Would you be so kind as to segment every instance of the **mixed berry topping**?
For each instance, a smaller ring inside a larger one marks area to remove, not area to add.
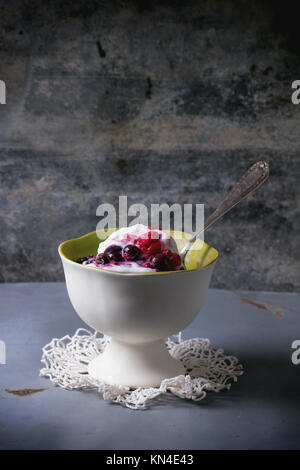
[[[135,245],[140,249],[144,256],[149,256],[162,251],[163,246],[161,241],[160,240],[160,236],[158,232],[156,231],[149,231],[146,238],[139,238],[135,239]]]
[[[162,253],[157,253],[156,255],[152,256],[152,257],[149,262],[151,268],[154,268],[158,270],[159,271],[166,271],[170,270],[169,267],[170,266],[169,259]]]
[[[141,251],[138,247],[138,246],[132,244],[128,244],[123,248],[122,253],[124,259],[129,261],[133,261],[141,258]]]
[[[87,264],[99,267],[105,265],[109,270],[109,266],[124,265],[132,266],[132,263],[136,263],[137,267],[150,268],[157,271],[174,271],[180,269],[181,265],[181,259],[178,253],[166,249],[166,241],[162,239],[161,231],[157,228],[151,227],[149,230],[138,237],[133,234],[124,234],[124,237],[118,239],[118,243],[107,246],[105,250],[97,255],[90,255],[86,257],[77,259],[77,262],[81,264]],[[172,246],[167,244],[167,247]]]
[[[123,261],[122,251],[122,247],[118,245],[111,245],[105,250],[104,254],[112,261],[117,261],[115,262],[122,261]]]
[[[180,255],[169,250],[164,250],[163,253],[168,259],[169,261],[169,263],[173,269],[177,269],[181,264],[181,259]]]
[[[150,267],[157,269],[159,271],[170,271],[175,270],[180,266],[181,262],[180,256],[178,254],[174,253],[173,253],[169,250],[165,250],[161,253],[158,253],[151,257],[150,261],[149,262]]]
[[[104,265],[109,263],[110,261],[109,257],[104,253],[101,253],[96,256],[95,261],[97,265]]]
[[[85,257],[79,258],[75,261],[80,264],[82,264],[88,261],[89,261],[90,258],[94,256],[92,255],[90,255]]]

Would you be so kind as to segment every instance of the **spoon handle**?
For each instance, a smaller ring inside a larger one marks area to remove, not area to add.
[[[194,242],[202,232],[210,227],[215,222],[235,206],[250,193],[259,187],[263,183],[265,182],[269,175],[269,166],[267,162],[260,161],[251,166],[221,204],[218,207],[209,217],[206,221],[202,230],[192,237],[182,250],[180,254],[183,262],[186,254]]]

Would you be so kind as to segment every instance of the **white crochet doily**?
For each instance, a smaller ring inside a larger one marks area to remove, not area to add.
[[[81,389],[86,390],[97,389],[104,399],[127,406],[132,409],[145,409],[149,401],[162,394],[170,392],[180,398],[198,401],[204,399],[207,391],[219,392],[224,389],[230,389],[230,380],[236,381],[238,376],[242,375],[243,369],[237,358],[233,356],[226,356],[222,349],[212,349],[209,339],[192,338],[194,339],[183,340],[180,334],[166,340],[166,344],[171,355],[182,362],[186,370],[186,374],[163,380],[159,388],[138,388],[133,390],[128,387],[108,384],[97,380],[89,376],[87,369],[88,363],[97,355],[103,352],[110,339],[97,333],[84,329],[78,329],[72,337],[67,335],[59,339],[55,338],[48,344],[44,346],[41,362],[46,366],[39,371],[41,376],[49,377],[54,384],[66,389]]]

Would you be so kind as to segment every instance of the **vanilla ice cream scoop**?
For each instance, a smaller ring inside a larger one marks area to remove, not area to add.
[[[158,228],[148,227],[142,224],[137,224],[132,226],[122,228],[114,232],[105,240],[99,244],[97,255],[84,258],[78,261],[85,265],[107,269],[125,273],[142,272],[173,271],[177,270],[181,268],[181,259],[178,253],[177,246],[173,238],[167,233]]]

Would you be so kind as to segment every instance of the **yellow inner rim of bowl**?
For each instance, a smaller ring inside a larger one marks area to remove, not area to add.
[[[67,259],[74,262],[79,258],[84,257],[90,254],[97,255],[98,246],[100,242],[104,240],[112,233],[117,230],[116,228],[112,229],[94,231],[80,237],[63,242],[59,247],[60,254]],[[189,271],[205,267],[217,260],[218,256],[218,251],[201,240],[197,239],[185,258],[185,268]],[[192,235],[183,232],[164,230],[173,237],[177,245],[179,253]],[[183,271],[174,271],[178,273]]]

